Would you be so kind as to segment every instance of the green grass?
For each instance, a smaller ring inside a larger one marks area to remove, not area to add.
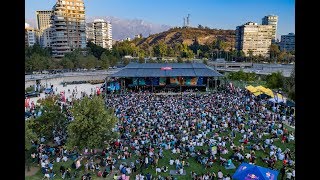
[[[224,175],[230,174],[232,176],[237,169],[227,170],[226,171],[225,167],[219,165],[218,162],[214,162],[212,167],[207,169],[202,165],[196,161],[196,158],[191,157],[186,161],[190,163],[190,167],[185,167],[186,173],[188,173],[184,176],[173,176],[180,180],[184,180],[191,179],[191,170],[198,174],[202,174],[208,172],[214,172],[216,175],[219,169],[222,171]],[[168,150],[164,150],[163,154],[165,158],[159,159],[158,163],[158,167],[167,166],[169,170],[165,173],[158,173],[158,175],[155,174],[155,169],[150,165],[147,169],[143,168],[143,174],[150,173],[154,178],[160,174],[162,176],[169,176],[170,170],[175,170],[175,165],[171,166],[170,167],[169,162],[170,158],[176,159],[180,154],[173,154]],[[289,148],[295,157],[295,141],[291,141],[288,143],[281,143],[280,139],[274,141],[274,145],[281,148],[283,151],[287,148]],[[256,162],[255,164],[263,167],[267,167],[267,164],[263,162],[261,158],[268,156],[270,151],[267,147],[265,152],[261,151],[255,151],[256,157]],[[67,168],[71,166],[72,161],[68,161],[62,164],[62,162],[54,164],[54,172],[57,174],[54,179],[58,179],[58,180],[62,179],[59,170],[60,166],[63,165]],[[31,177],[26,177],[26,180],[36,180],[44,178],[40,171]],[[240,133],[236,133],[236,137],[233,142],[236,146],[240,146],[241,144],[239,141],[242,136]],[[121,162],[125,162],[129,165],[130,162],[135,161],[138,157],[134,155],[129,159],[119,161]],[[275,168],[279,170],[282,168],[282,161],[278,160],[275,165]],[[230,159],[229,158],[233,152],[230,148],[229,153],[221,156],[226,159]],[[84,173],[84,168],[83,166],[84,162],[81,162],[82,166],[82,170],[78,174],[78,178]],[[244,146],[244,151],[243,155],[250,152],[249,148],[245,148],[250,144]],[[201,147],[196,147],[195,150],[200,149],[207,150],[209,146],[205,146]],[[225,132],[218,134],[221,136],[228,136],[230,132]],[[262,137],[262,143],[266,138],[270,138],[270,134]],[[130,179],[134,179],[137,173],[133,173],[130,175]],[[240,164],[240,162],[232,161],[237,168]],[[93,179],[103,179],[97,177],[96,174],[93,174]],[[211,136],[217,131],[215,131],[208,134],[207,136]],[[228,147],[231,145],[227,142],[226,145]],[[246,158],[243,162],[249,162]],[[280,179],[281,175],[280,173],[277,179]],[[71,175],[74,171],[72,169]],[[138,173],[140,170],[138,167]],[[110,174],[108,177],[111,178]]]
[[[55,172],[56,176],[53,178],[59,180],[64,180],[61,177],[60,170],[60,166],[62,165],[67,168],[71,167],[72,161],[68,160],[69,161],[65,162],[54,163],[53,170]],[[41,169],[39,165],[39,171],[33,176],[25,177],[25,180],[36,180],[43,179],[44,175],[41,173]]]
[[[225,167],[221,166],[216,162],[213,165],[213,167],[206,169],[200,163],[196,162],[195,158],[190,157],[187,161],[190,163],[190,167],[185,167],[187,174],[184,176],[173,176],[180,180],[187,180],[191,178],[191,170],[198,174],[202,174],[208,172],[214,172],[217,174],[218,170],[222,171],[224,175],[230,174],[232,176],[236,169],[226,170]],[[143,174],[149,173],[153,175],[153,177],[160,175],[165,177],[169,175],[170,170],[175,170],[175,165],[170,166],[169,163],[170,158],[176,159],[180,155],[176,154],[172,154],[169,150],[164,150],[164,158],[158,160],[158,167],[167,166],[169,170],[165,173],[158,173],[158,175],[155,174],[155,169],[150,166],[146,169],[143,169]],[[63,165],[70,168],[72,161],[70,160],[66,162],[54,163],[54,172],[57,174],[54,179],[62,180],[59,170],[60,166]],[[263,166],[261,167],[266,167],[266,164],[258,157],[264,157],[269,155],[269,149],[266,149],[266,152],[260,151],[255,151],[257,159],[256,160],[256,165]],[[283,150],[288,147],[292,152],[296,146],[294,141],[287,143],[282,144],[280,140],[276,140],[278,141],[274,141],[274,145],[281,148]],[[44,178],[40,170],[33,176],[24,178],[27,180],[36,180]],[[241,134],[237,133],[234,142],[236,146],[240,145],[239,140],[241,138]],[[282,166],[282,161],[277,161],[275,167],[279,171]],[[131,157],[133,158],[125,160],[121,160],[128,163],[137,159],[136,155]],[[229,153],[225,155],[220,155],[224,158],[228,159],[232,153],[229,148]],[[196,147],[196,149],[202,149],[207,150],[209,146],[205,146],[201,147]],[[236,167],[236,168],[241,164],[236,161],[232,161]],[[84,169],[82,165],[82,171],[78,175],[79,178],[84,173]],[[133,173],[129,176],[133,179],[137,173]],[[249,150],[245,147],[244,153],[250,153]],[[94,175],[93,174],[93,179],[101,179]],[[279,173],[278,180],[281,176]],[[72,174],[74,171],[72,169]],[[268,136],[263,137],[267,138]],[[227,146],[229,145],[227,142]],[[245,161],[246,163],[246,158]],[[139,168],[138,171],[139,173]]]

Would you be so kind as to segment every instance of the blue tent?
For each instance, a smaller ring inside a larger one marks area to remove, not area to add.
[[[238,180],[277,180],[277,177],[279,173],[278,171],[250,164],[246,163],[242,163],[238,168],[234,174],[232,178]]]

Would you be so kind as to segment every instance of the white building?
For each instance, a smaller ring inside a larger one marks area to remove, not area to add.
[[[244,55],[248,56],[251,50],[253,55],[261,55],[267,57],[269,56],[271,42],[272,40],[272,35],[273,29],[272,25],[258,25],[257,23],[249,22],[241,26],[237,26],[236,31],[236,49],[240,51],[241,50],[246,54]]]
[[[32,46],[37,43],[38,43],[38,32],[39,32],[38,30],[31,27],[30,26],[29,24],[25,23],[25,46]]]
[[[107,22],[102,19],[97,19],[93,21],[94,38],[94,42],[95,44],[107,49],[111,50],[112,48],[112,26],[110,22],[108,20]]]
[[[94,42],[94,32],[93,23],[87,23],[86,26],[86,36],[87,42],[91,41]]]
[[[277,30],[278,16],[274,15],[269,15],[262,18],[262,25],[272,25],[272,42],[275,42],[276,38]]]
[[[40,11],[36,11],[37,28],[39,31],[39,43],[41,47],[51,47],[51,40],[52,36],[51,29],[51,20],[52,11],[50,10],[38,10]]]
[[[135,38],[142,38],[142,34],[138,34],[133,37]]]
[[[280,44],[280,50],[282,51],[286,50],[284,51],[290,52],[295,50],[295,35],[294,33],[290,33],[287,35],[283,35],[281,36],[281,40],[279,44]]]

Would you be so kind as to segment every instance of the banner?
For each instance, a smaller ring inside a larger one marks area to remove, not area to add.
[[[198,78],[196,77],[192,78],[191,77],[190,84],[190,85],[194,86],[197,85]]]
[[[173,77],[171,78],[170,79],[170,84],[179,85],[179,82],[177,78]]]
[[[119,82],[115,82],[115,90],[120,90],[120,86]]]
[[[197,85],[203,85],[203,77],[199,77],[197,80]]]
[[[142,85],[146,85],[145,79],[143,78],[139,78],[139,83],[137,84]]]
[[[172,70],[172,67],[161,67],[161,70]]]
[[[162,85],[166,85],[166,78],[164,77],[160,77],[159,80],[159,84]]]
[[[133,78],[133,85],[136,86],[138,85],[138,78]]]

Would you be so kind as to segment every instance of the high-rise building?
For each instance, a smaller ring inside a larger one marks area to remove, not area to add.
[[[51,26],[50,22],[51,14],[52,16],[52,11],[50,10],[38,10],[40,11],[36,11],[37,28],[40,30],[43,30],[49,28]]]
[[[262,18],[262,25],[272,25],[272,30],[273,28],[272,35],[272,42],[275,42],[276,41],[277,27],[278,20],[278,16],[274,15],[269,15]]]
[[[86,38],[85,9],[83,0],[57,0],[57,1],[53,8],[53,13],[51,17],[52,40],[51,44],[52,48],[52,53],[53,57],[59,58],[64,57],[65,53],[67,53],[79,48],[82,49],[86,47]]]
[[[86,38],[87,42],[92,41],[94,44],[94,30],[93,23],[86,23]]]
[[[25,23],[25,46],[32,46],[37,43],[38,43],[38,35],[39,31],[38,30],[31,27],[30,26],[29,24]]]
[[[288,52],[296,50],[295,49],[295,35],[294,33],[290,33],[287,35],[283,35],[281,36],[281,40],[279,44],[280,44],[280,50],[283,51],[284,51],[284,50]]]
[[[241,50],[246,54],[244,55],[248,55],[251,50],[253,55],[261,55],[267,57],[269,56],[270,47],[272,38],[272,33],[273,29],[272,25],[258,25],[257,23],[249,22],[241,26],[237,26],[236,31],[236,49],[240,51]]]
[[[36,12],[37,27],[39,31],[39,43],[41,47],[51,47],[51,40],[52,36],[51,29],[51,22],[50,17],[51,19],[52,11],[50,10],[40,10]]]
[[[94,35],[94,42],[95,44],[107,49],[112,49],[112,28],[111,23],[107,21],[107,22],[102,19],[97,19],[93,21]]]

